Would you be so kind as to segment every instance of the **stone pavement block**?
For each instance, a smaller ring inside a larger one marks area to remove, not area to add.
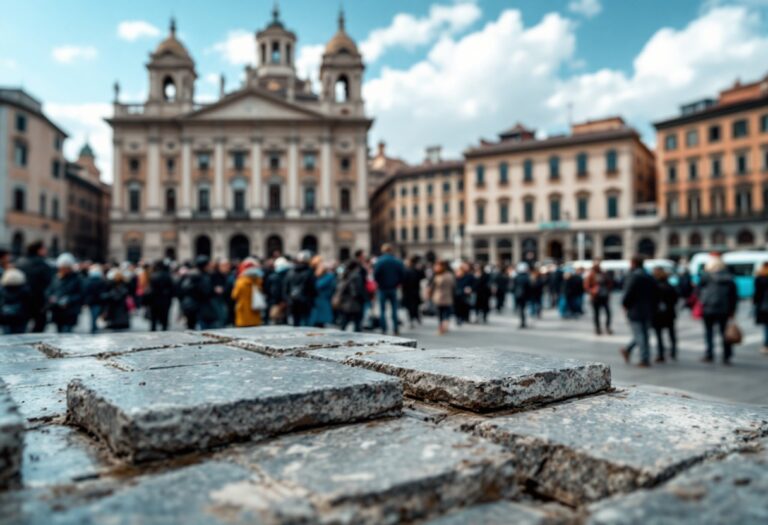
[[[47,356],[32,345],[12,344],[14,345],[4,345],[0,346],[0,367],[5,363],[10,363],[22,361],[41,360],[47,359]]]
[[[282,335],[299,335],[321,331],[317,328],[313,327],[295,327],[287,325],[264,325],[266,326],[251,327],[211,329],[198,332],[187,332],[194,334],[200,334],[207,337],[224,340],[248,337],[252,337],[256,338],[265,336],[272,337],[276,337]]]
[[[28,333],[26,334],[18,334],[0,335],[0,347],[24,345],[35,345],[43,342],[43,341],[65,337],[66,335],[62,336],[62,334],[52,333]]]
[[[135,371],[211,364],[223,361],[240,361],[250,358],[253,354],[244,349],[216,344],[208,344],[204,345],[191,345],[187,346],[144,351],[124,354],[108,358],[106,364],[124,371]]]
[[[93,335],[87,334],[73,334],[53,340],[47,339],[40,343],[39,348],[51,358],[94,356],[107,356],[142,350],[163,348],[194,344],[205,344],[211,340],[199,334],[184,332],[125,332],[123,333],[109,333]]]
[[[469,434],[456,432],[409,418],[400,418],[282,436],[267,443],[243,446],[234,459],[237,463],[253,469],[263,477],[259,487],[247,486],[231,487],[232,496],[228,498],[222,493],[223,501],[249,500],[250,494],[264,493],[265,485],[275,494],[271,504],[277,509],[289,507],[296,501],[309,502],[323,517],[322,521],[332,523],[396,523],[437,515],[464,505],[517,495],[511,456],[498,446]]]
[[[425,523],[424,525],[560,525],[569,525],[578,523],[576,516],[570,511],[563,507],[553,504],[542,504],[535,506],[529,503],[525,504],[503,501],[469,507]]]
[[[628,390],[571,401],[533,411],[489,419],[475,427],[475,432],[502,444],[515,454],[519,470],[538,493],[571,505],[594,501],[616,493],[629,491],[659,483],[706,457],[740,448],[750,441],[768,433],[768,408],[706,402],[672,394],[655,394],[637,389]]]
[[[310,352],[314,357],[335,360],[403,378],[406,394],[431,401],[448,403],[455,406],[475,411],[487,411],[546,403],[605,390],[610,387],[610,368],[603,364],[513,352],[503,348],[468,348],[437,350],[418,350],[404,351],[400,349],[374,348],[367,352],[356,349],[343,358],[346,349],[321,350]]]
[[[25,487],[39,487],[51,485],[62,485],[72,482],[96,477],[111,468],[106,456],[93,440],[72,428],[61,425],[46,425],[26,432],[24,436],[24,455],[22,469],[22,479]]]
[[[745,525],[763,525],[768,523],[768,452],[764,451],[768,443],[765,439],[760,453],[737,454],[720,461],[702,464],[694,467],[660,487],[606,500],[590,507],[591,516],[588,522],[592,525],[642,525],[650,523],[657,525],[677,524],[706,525],[734,524]]]
[[[0,379],[0,490],[14,487],[19,483],[22,459],[23,439],[23,421],[14,402],[11,398],[3,382]]]
[[[205,365],[130,372],[115,371],[110,377],[90,378],[70,382],[67,394],[69,420],[102,437],[114,453],[131,461],[150,460],[188,451],[205,449],[230,442],[283,433],[298,428],[331,424],[372,418],[398,411],[402,405],[402,387],[398,379],[333,363],[324,363],[298,358],[277,359],[252,353],[242,361],[221,362]]]

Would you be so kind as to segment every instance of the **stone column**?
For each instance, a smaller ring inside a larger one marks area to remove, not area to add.
[[[497,247],[497,239],[491,235],[488,239],[489,247],[489,262],[492,264],[496,264],[499,259]]]
[[[191,238],[190,233],[185,226],[178,230],[178,247],[177,258],[179,261],[190,260],[194,257]]]
[[[250,214],[251,218],[260,218],[264,216],[262,189],[263,185],[262,178],[262,139],[259,137],[253,137],[251,143],[251,193]]]
[[[123,200],[123,183],[121,170],[122,156],[122,141],[116,138],[113,142],[113,173],[112,194],[110,216],[113,219],[118,219],[122,217],[125,207]],[[62,201],[60,204],[61,207],[66,208],[66,203]]]
[[[215,218],[224,218],[226,215],[224,195],[225,190],[224,171],[224,146],[225,140],[223,137],[215,138],[214,157],[214,177],[213,200],[213,211],[212,216]]]
[[[321,138],[321,167],[320,204],[320,212],[322,216],[332,216],[334,213],[332,202],[332,164],[331,160],[332,154],[332,146],[333,138],[330,136],[325,136]]]
[[[523,255],[522,250],[522,234],[518,233],[513,236],[513,241],[512,249],[513,247],[512,262],[513,266],[517,262],[523,261],[522,260]]]
[[[298,176],[298,147],[299,137],[290,137],[288,140],[288,173],[287,196],[287,208],[286,217],[296,217],[300,216],[298,202],[299,185]]]
[[[357,195],[356,198],[357,217],[361,219],[368,219],[368,201],[367,178],[368,171],[367,158],[367,147],[366,136],[364,135],[358,139],[356,146],[357,179],[356,184]]]
[[[191,173],[192,165],[192,138],[185,137],[181,139],[182,145],[181,172],[181,192],[180,199],[181,205],[178,211],[178,216],[182,218],[189,218],[192,214],[192,177]]]
[[[622,259],[629,259],[635,255],[637,248],[635,245],[635,238],[634,231],[631,226],[627,226],[625,231],[623,233],[623,240]]]
[[[147,204],[146,217],[151,218],[157,218],[161,216],[160,197],[160,137],[150,137],[148,141],[147,170],[147,184],[146,188],[147,194]]]

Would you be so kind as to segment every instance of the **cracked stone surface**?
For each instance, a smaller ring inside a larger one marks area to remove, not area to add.
[[[20,481],[23,441],[23,421],[14,402],[11,398],[4,383],[0,379],[0,490],[16,486]]]
[[[492,503],[487,503],[466,508],[427,522],[424,525],[562,525],[577,524],[576,518],[574,514],[563,507],[551,504],[535,507],[531,505],[504,501]]]
[[[641,525],[651,523],[655,525],[679,524],[704,525],[736,524],[743,525],[764,525],[768,522],[768,453],[765,449],[768,445],[768,441],[762,440],[763,451],[755,453],[735,454],[722,461],[702,464],[694,467],[662,486],[651,490],[645,490],[607,500],[591,507],[591,516],[588,523],[592,525]]]
[[[20,361],[43,360],[48,357],[32,345],[27,345],[16,344],[12,345],[0,345],[0,365],[7,363],[19,362]]]
[[[127,332],[125,333],[110,333],[94,335],[86,334],[74,334],[54,339],[45,339],[39,344],[39,348],[51,358],[95,356],[106,356],[149,349],[153,349],[193,344],[203,344],[211,341],[202,335],[190,332],[149,332],[143,333]]]
[[[768,407],[750,407],[703,401],[675,394],[656,394],[637,389],[626,390],[575,400],[537,410],[489,419],[475,427],[475,433],[493,439],[514,453],[519,470],[540,494],[573,505],[594,501],[610,495],[656,484],[669,478],[678,472],[705,458],[744,447],[761,436],[768,435]]]
[[[298,358],[277,359],[250,353],[247,359],[194,366],[158,369],[134,372],[115,371],[104,377],[76,380],[70,383],[67,393],[68,420],[103,438],[114,453],[132,462],[156,459],[183,452],[205,449],[231,442],[277,434],[300,428],[367,419],[399,411],[402,405],[402,387],[398,379],[333,363],[324,363]]]
[[[26,334],[18,334],[0,335],[0,347],[24,345],[34,345],[44,342],[42,341],[53,340],[63,337],[68,337],[65,335],[54,333],[28,333]]]
[[[235,503],[239,500],[257,498],[269,487],[272,494],[271,505],[276,509],[292,508],[297,501],[303,501],[312,507],[304,513],[322,512],[324,521],[335,523],[395,523],[438,514],[461,506],[517,494],[511,457],[495,444],[471,435],[441,428],[409,418],[396,419],[288,435],[266,443],[243,447],[233,460],[259,474],[259,484],[245,483],[221,492],[221,500]]]
[[[206,344],[144,351],[119,355],[106,359],[106,365],[125,371],[136,371],[187,366],[205,365],[225,361],[240,361],[251,358],[253,354],[244,349],[216,344]]]
[[[610,387],[610,368],[603,364],[513,352],[502,348],[488,348],[403,351],[399,349],[391,350],[378,347],[369,351],[357,349],[341,349],[310,351],[311,356],[337,361],[400,377],[403,381],[406,393],[417,398],[449,404],[474,411],[487,411],[520,407],[551,402],[605,390]]]

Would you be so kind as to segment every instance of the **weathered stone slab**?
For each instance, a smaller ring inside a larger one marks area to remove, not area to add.
[[[12,344],[14,345],[4,345],[0,346],[0,366],[6,363],[10,363],[23,361],[44,360],[48,357],[32,345]]]
[[[230,442],[286,432],[298,428],[367,419],[398,411],[402,405],[402,387],[398,379],[333,363],[323,363],[297,358],[276,359],[251,353],[246,360],[194,366],[130,372],[115,371],[110,377],[77,380],[70,383],[67,393],[69,420],[102,437],[114,453],[131,461],[149,460],[188,451],[205,449]]]
[[[234,347],[215,344],[195,345],[129,353],[109,358],[106,362],[107,365],[125,371],[136,371],[187,366],[206,365],[224,361],[239,361],[250,359],[253,354],[243,349]]]
[[[105,456],[94,441],[72,428],[60,425],[46,425],[26,432],[24,436],[24,455],[22,469],[22,479],[25,487],[38,487],[52,485],[61,485],[93,478],[108,470],[110,466]]]
[[[590,508],[592,514],[588,522],[593,525],[642,525],[652,523],[656,525],[678,524],[705,525],[735,524],[744,525],[765,525],[768,520],[768,453],[764,450],[759,453],[733,455],[722,461],[703,464],[692,468],[664,485],[652,490],[644,490],[600,502]],[[763,447],[768,446],[768,441],[763,441]]]
[[[94,356],[107,356],[143,350],[207,343],[211,340],[199,334],[187,332],[124,332],[93,335],[87,334],[76,334],[54,340],[43,340],[38,347],[51,358]]]
[[[0,380],[0,491],[16,486],[19,482],[21,469],[23,440],[23,421],[14,402],[10,397],[4,384]]]
[[[27,333],[25,334],[18,334],[0,335],[0,346],[35,345],[47,340],[68,337],[66,334],[48,333]]]
[[[438,349],[405,351],[378,347],[370,350],[350,349],[317,350],[310,353],[312,357],[337,361],[400,377],[404,382],[405,393],[418,398],[440,402],[475,411],[485,411],[530,406],[603,391],[610,387],[610,368],[603,364],[513,352],[502,348]]]
[[[674,395],[655,394],[636,389],[628,389],[623,391],[571,401],[552,407],[490,419],[476,426],[474,431],[505,446],[515,454],[519,471],[539,493],[571,505],[594,501],[616,493],[652,486],[669,478],[681,470],[709,456],[738,449],[750,441],[768,433],[768,408],[712,403]]]
[[[314,327],[295,327],[287,325],[264,325],[266,326],[250,327],[232,328],[210,329],[199,332],[188,332],[195,334],[200,334],[204,336],[221,340],[227,340],[252,337],[255,338],[268,336],[269,337],[276,337],[282,335],[287,335],[291,336],[317,332],[322,330]]]
[[[518,494],[518,488],[513,482],[512,458],[500,447],[480,438],[438,427],[409,418],[389,420],[283,436],[267,443],[246,446],[238,454],[237,462],[258,472],[262,478],[257,486],[247,482],[220,492],[222,502],[248,501],[265,493],[267,486],[272,494],[271,506],[278,509],[291,508],[297,501],[308,505],[324,519],[310,519],[309,522],[350,523],[396,523],[433,516],[461,506]]]
[[[391,345],[416,347],[416,340],[378,334],[349,332],[331,329],[318,329],[287,332],[279,330],[260,333],[263,328],[259,327],[250,329],[243,329],[248,331],[238,335],[231,335],[230,344],[268,355],[279,356],[304,355],[313,349],[356,346]],[[205,332],[210,335],[215,332]]]
[[[535,506],[507,501],[501,501],[469,507],[428,522],[424,525],[563,525],[578,524],[575,514],[562,507],[552,504]]]
[[[0,524],[29,525],[170,525],[174,524],[195,525],[268,525],[259,516],[259,512],[242,505],[227,505],[217,503],[217,493],[230,485],[245,481],[253,475],[237,465],[220,462],[209,462],[155,475],[148,475],[127,483],[111,486],[99,493],[95,489],[81,494],[50,493],[26,491],[9,494],[0,497],[4,512],[0,519]]]

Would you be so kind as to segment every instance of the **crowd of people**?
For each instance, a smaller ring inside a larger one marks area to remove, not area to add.
[[[213,260],[203,255],[182,265],[165,259],[152,263],[99,264],[77,260],[69,253],[60,254],[52,265],[42,242],[30,244],[25,255],[14,262],[6,251],[0,251],[0,324],[5,334],[44,331],[50,322],[62,333],[73,332],[83,312],[88,312],[90,332],[129,330],[134,316],[144,315],[152,331],[169,329],[173,324],[171,313],[176,313],[188,329],[256,326],[269,324],[378,330],[400,334],[400,308],[405,310],[411,329],[426,315],[436,317],[440,336],[448,332],[452,324],[487,323],[492,309],[503,313],[511,296],[521,330],[529,326],[529,318],[541,318],[543,308],[555,308],[564,319],[579,319],[585,314],[585,301],[590,303],[595,335],[612,334],[611,296],[622,289],[621,301],[633,338],[620,352],[628,364],[636,347],[641,367],[651,366],[651,330],[656,335],[656,364],[677,358],[676,318],[683,307],[703,321],[705,338],[704,362],[713,362],[716,335],[722,342],[722,361],[730,364],[735,335],[733,319],[738,305],[736,286],[721,259],[712,257],[696,287],[686,271],[677,277],[674,287],[662,267],[647,273],[641,257],[635,257],[626,276],[603,271],[597,260],[589,271],[560,265],[537,266],[522,262],[514,266],[442,261],[429,263],[416,255],[403,262],[389,245],[382,246],[381,255],[373,258],[358,250],[350,260],[337,264],[305,250],[292,257],[277,253],[268,258],[248,257],[241,261]],[[768,354],[768,264],[755,279],[754,309],[756,322],[764,326],[765,344],[764,352]]]

